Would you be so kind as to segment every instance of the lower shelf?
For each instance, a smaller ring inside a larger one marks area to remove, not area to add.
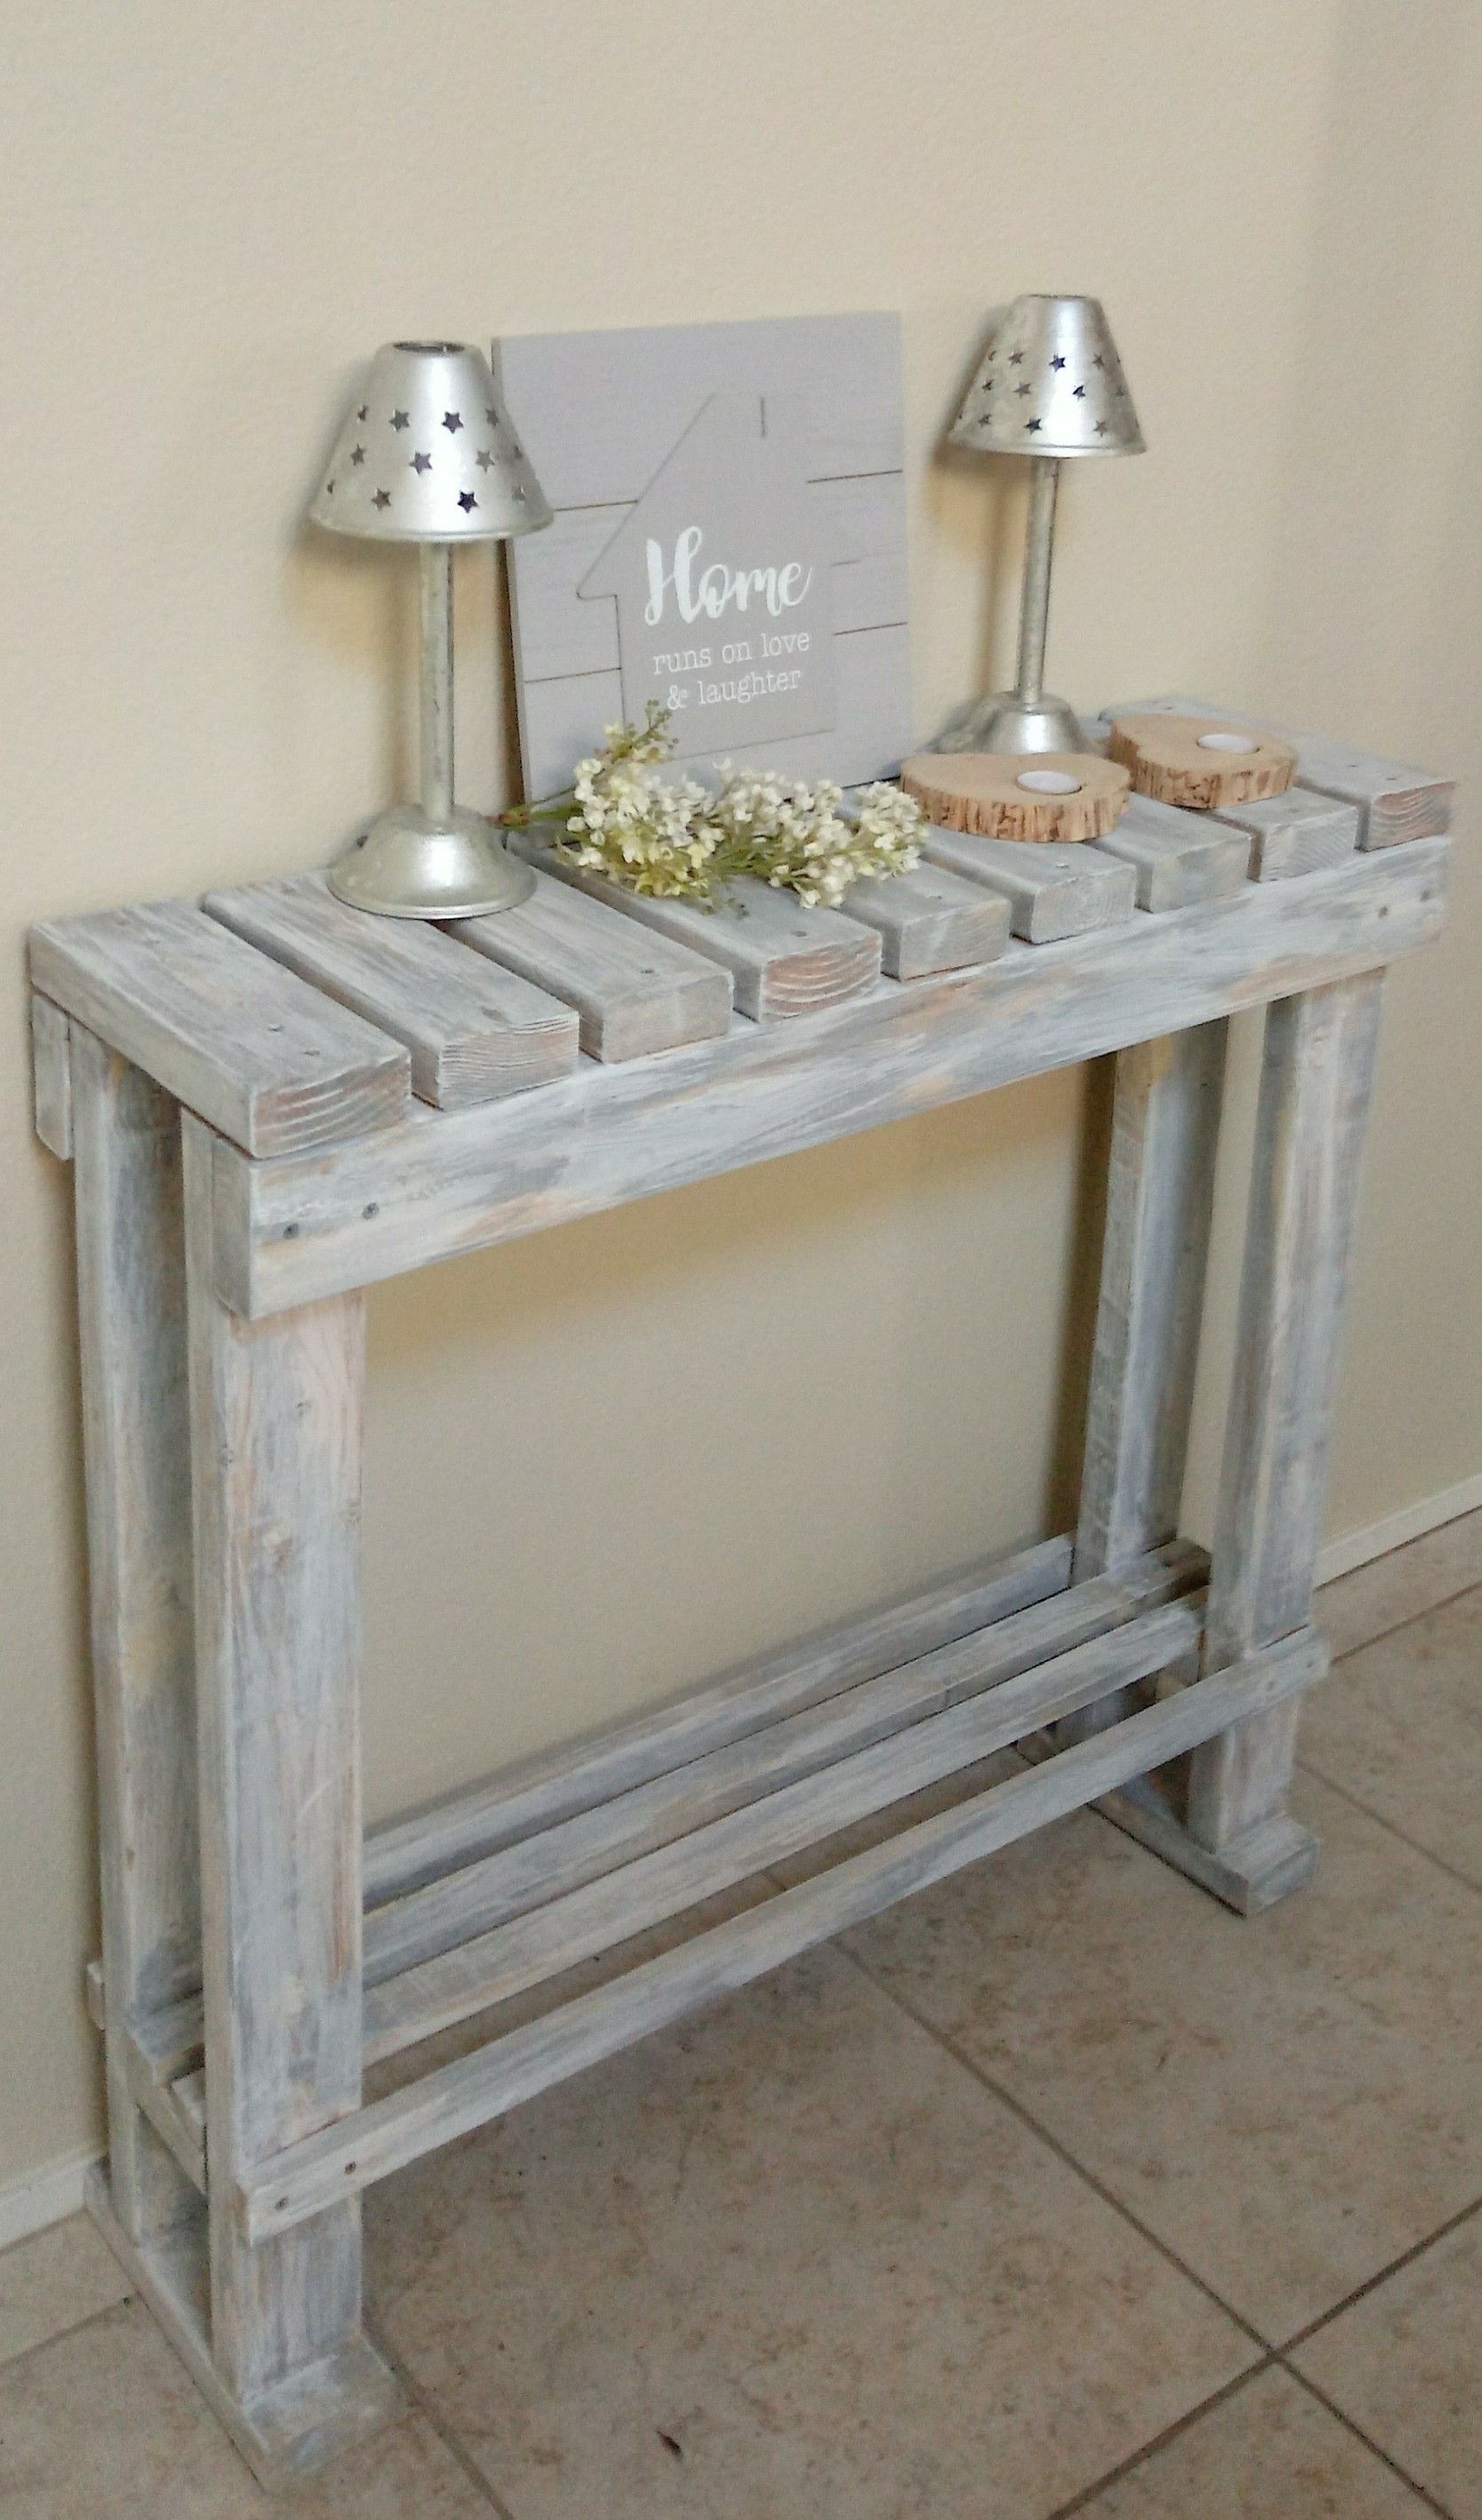
[[[613,1773],[612,1742],[577,1754],[582,1808],[553,1769],[537,1799],[564,1814],[434,1878],[401,1822],[404,1860],[417,1876],[395,1931],[414,1955],[429,1930],[440,1945],[365,1992],[366,2063],[374,2065],[456,2024],[486,2016],[490,2036],[286,2148],[239,2186],[234,2201],[249,2239],[266,2240],[557,2083],[1061,1815],[1096,1801],[1141,1834],[1179,1823],[1140,1779],[1243,1718],[1273,1708],[1323,1675],[1324,1641],[1308,1629],[1234,1668],[1195,1679],[1202,1641],[1201,1552],[1177,1542],[1112,1576],[1067,1585],[1068,1552],[1031,1552],[974,1588],[974,1597],[1022,1604],[882,1670],[879,1634],[867,1654],[858,1642],[883,1616],[791,1657],[624,1731],[617,1788],[592,1800],[590,1778]],[[771,1869],[1015,1744],[1030,1755],[1009,1776],[782,1889]],[[193,2177],[203,2183],[209,2165],[205,2074],[159,2071],[168,2042],[139,2040],[135,2067],[155,2074],[153,2116]],[[1115,1720],[1046,1756],[1046,1732],[1097,1707]],[[689,1917],[691,1930],[653,1955],[620,1962],[638,1937]],[[529,1783],[479,1797],[483,1844],[497,1809],[531,1793]],[[909,1650],[923,1633],[921,1603],[887,1614]],[[607,1954],[617,1972],[571,1993],[572,1972]],[[715,1898],[743,1884],[751,1905],[713,1922]],[[510,2026],[510,2008],[540,1988],[548,2007]],[[1278,1868],[1303,1860],[1297,1844],[1264,1853]],[[447,1815],[431,1813],[420,1825],[446,1836]]]

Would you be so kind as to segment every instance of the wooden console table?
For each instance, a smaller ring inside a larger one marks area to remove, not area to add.
[[[1014,850],[941,834],[919,877],[851,894],[846,917],[761,894],[746,918],[617,906],[546,873],[528,909],[448,933],[340,910],[318,878],[42,924],[31,939],[38,1129],[74,1165],[105,1944],[89,1989],[106,2046],[110,2154],[91,2202],[114,2248],[261,2479],[302,2474],[385,2418],[396,2388],[362,2332],[360,2193],[367,2183],[993,1849],[1093,1801],[1235,1908],[1257,1909],[1307,1878],[1316,1849],[1285,1813],[1299,1693],[1325,1666],[1310,1613],[1338,1330],[1384,966],[1439,930],[1451,788],[1422,773],[1303,740],[1299,788],[1223,823],[1138,803],[1102,850]],[[623,1728],[362,1836],[359,1784],[359,1521],[365,1287],[397,1273],[1108,1053],[1117,1058],[1108,1210],[1079,1529],[882,1609]],[[1228,1016],[1268,1007],[1235,1382],[1212,1562],[1177,1537]],[[1015,1743],[1027,1753],[1009,1778],[625,1967],[627,1940],[925,1785]],[[366,2100],[365,2071],[478,2015],[477,2045]],[[561,1974],[613,1952],[612,1973],[572,1995]],[[513,2026],[497,2007],[543,1986],[551,2001]]]

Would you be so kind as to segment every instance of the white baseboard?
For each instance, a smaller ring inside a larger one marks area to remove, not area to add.
[[[0,2251],[81,2210],[86,2173],[101,2154],[95,2146],[67,2155],[0,2188]]]
[[[1337,1538],[1320,1552],[1317,1569],[1317,1583],[1324,1585],[1475,1509],[1482,1507],[1482,1472],[1384,1517],[1372,1524]]]

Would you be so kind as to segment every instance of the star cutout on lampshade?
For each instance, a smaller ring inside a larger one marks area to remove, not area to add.
[[[1125,454],[1144,452],[1144,441],[1102,308],[1095,297],[1030,294],[1016,299],[1000,321],[950,433],[951,443],[977,451],[1063,456]],[[985,404],[980,395],[996,361],[1024,371],[1013,400],[1031,402],[1033,418],[995,397]]]
[[[488,363],[476,349],[449,342],[403,342],[382,347],[373,362],[361,403],[348,420],[327,467],[325,481],[309,512],[316,521],[339,532],[409,541],[495,540],[548,523],[551,512],[500,408]],[[397,440],[409,434],[415,452],[409,460],[397,448],[395,472],[383,469]]]

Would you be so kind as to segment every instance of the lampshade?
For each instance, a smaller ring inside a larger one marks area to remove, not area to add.
[[[952,443],[980,451],[1059,458],[1143,452],[1145,444],[1114,342],[1100,301],[1089,296],[1030,294],[1015,299],[998,326],[949,436]]]
[[[474,347],[449,342],[401,342],[382,347],[345,423],[309,514],[315,522],[340,532],[386,540],[449,542],[511,537],[550,523],[552,512],[497,396],[488,362]]]

